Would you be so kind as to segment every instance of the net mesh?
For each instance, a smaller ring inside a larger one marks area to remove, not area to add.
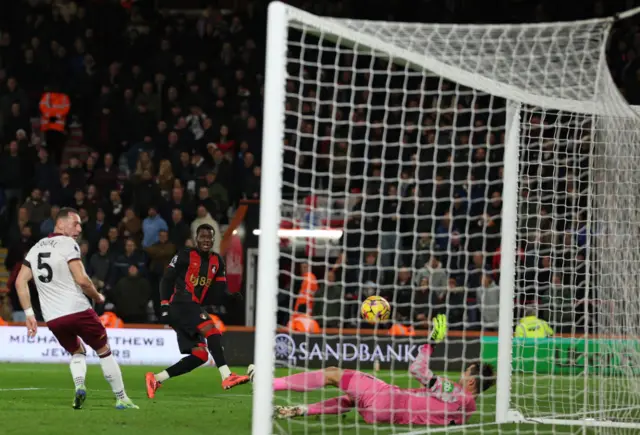
[[[495,388],[479,395],[476,410],[464,426],[447,429],[459,433],[578,433],[583,429],[544,419],[569,420],[598,425],[595,431],[620,432],[610,422],[640,423],[638,388],[638,292],[632,264],[637,263],[639,192],[635,181],[638,137],[636,116],[618,95],[603,62],[602,53],[610,23],[604,20],[543,26],[450,26],[357,21],[321,18],[290,9],[282,186],[282,228],[316,230],[315,234],[281,239],[278,323],[284,327],[276,337],[277,378],[333,366],[363,370],[392,385],[404,388],[421,386],[407,371],[427,336],[432,316],[442,313],[448,316],[451,333],[430,358],[431,370],[456,382],[471,361],[497,362],[501,246],[502,222],[504,164],[505,142],[506,98],[524,103],[520,116],[519,171],[519,182],[516,271],[513,283],[515,336],[513,344],[513,366],[510,390],[509,407],[537,425],[497,425]],[[286,433],[419,433],[444,429],[424,424],[430,418],[425,409],[394,409],[399,402],[379,400],[365,392],[354,399],[361,410],[336,418],[349,407],[320,406],[328,415],[277,421],[275,431]],[[298,387],[277,388],[276,405],[316,404],[345,394],[308,375]],[[383,296],[392,304],[392,321],[374,328],[359,317],[360,303],[371,295]],[[536,338],[519,323],[529,315],[545,320],[556,337]],[[414,423],[412,428],[398,424],[402,417]]]

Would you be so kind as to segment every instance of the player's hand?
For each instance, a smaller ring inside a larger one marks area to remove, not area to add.
[[[98,295],[94,300],[95,303],[99,304],[103,304],[105,302],[105,298],[104,295],[100,294],[98,294]]]
[[[28,331],[28,335],[29,337],[33,337],[37,334],[37,330],[38,326],[35,317],[29,315],[26,319],[26,324]]]
[[[160,323],[164,324],[166,325],[170,323],[169,318],[169,305],[161,305],[160,312]]]
[[[447,317],[443,314],[439,314],[433,319],[432,324],[432,330],[430,336],[430,340],[435,343],[439,343],[443,341],[447,334],[448,327],[447,324]]]

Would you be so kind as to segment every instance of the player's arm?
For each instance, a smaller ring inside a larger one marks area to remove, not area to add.
[[[160,318],[161,322],[166,324],[169,323],[169,306],[171,297],[174,291],[176,280],[179,274],[179,269],[185,260],[185,256],[187,255],[184,250],[181,250],[172,258],[161,279],[159,291],[161,303],[161,311]]]
[[[179,251],[171,260],[162,277],[160,283],[160,293],[161,305],[168,306],[175,287],[175,283],[178,276],[178,272],[177,270],[180,264],[182,264],[184,255],[184,251]]]
[[[69,268],[75,282],[89,298],[98,303],[104,303],[104,296],[98,292],[95,286],[89,277],[80,259],[73,259],[68,262]]]
[[[433,325],[428,344],[426,344],[420,347],[418,355],[410,367],[409,370],[412,376],[425,386],[432,386],[437,379],[437,376],[430,370],[430,358],[433,352],[434,346],[442,341],[446,337],[447,329],[447,321],[445,315],[440,314],[433,319]]]
[[[218,255],[218,259],[219,267],[216,273],[212,286],[213,294],[228,294],[234,296],[241,296],[240,292],[230,293],[228,288],[226,276],[226,265],[224,261],[220,255]]]
[[[37,322],[35,318],[35,314],[31,303],[28,283],[33,277],[29,262],[25,259],[24,264],[22,265],[15,283],[20,303],[26,316],[26,324],[28,331],[28,335],[31,337],[35,337],[37,330]]]
[[[27,317],[34,316],[30,297],[30,293],[28,283],[33,277],[32,272],[27,262],[27,264],[22,265],[18,275],[15,282],[16,289],[19,299],[21,305]]]

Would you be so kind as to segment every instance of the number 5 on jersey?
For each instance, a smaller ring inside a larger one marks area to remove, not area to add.
[[[40,281],[44,283],[48,283],[52,281],[53,275],[53,271],[50,265],[45,261],[52,256],[50,252],[43,252],[38,254],[37,259],[37,268],[40,273],[37,276]]]

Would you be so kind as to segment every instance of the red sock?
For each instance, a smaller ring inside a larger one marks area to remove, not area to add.
[[[340,414],[348,412],[353,408],[353,403],[349,396],[345,395],[309,405],[308,404],[306,415]]]
[[[313,391],[322,388],[325,384],[324,372],[322,370],[306,372],[280,378],[273,379],[273,387],[274,391],[289,390],[298,392]]]

